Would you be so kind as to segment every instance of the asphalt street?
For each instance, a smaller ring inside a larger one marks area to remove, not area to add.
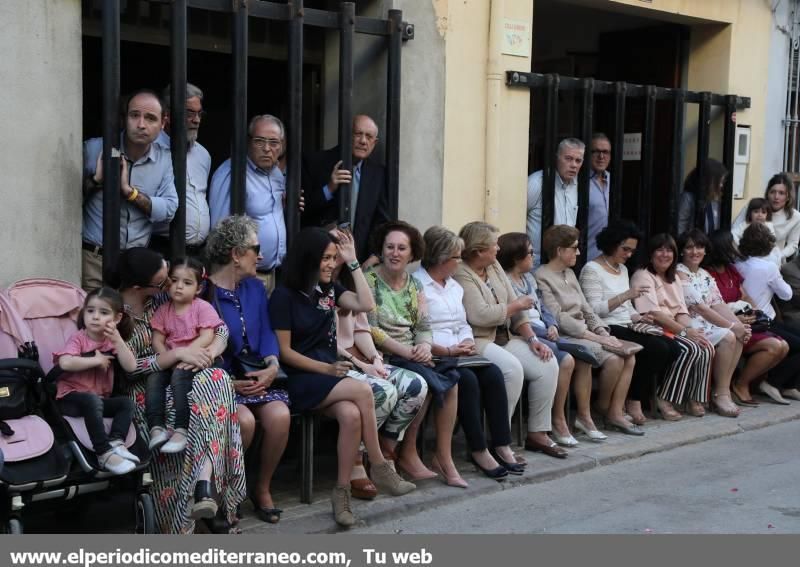
[[[401,514],[386,522],[351,530],[351,533],[560,533],[564,534],[605,533],[800,533],[800,443],[800,422],[794,421],[624,461],[542,483],[516,487],[405,516]]]

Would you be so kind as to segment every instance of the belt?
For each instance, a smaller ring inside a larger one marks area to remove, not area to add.
[[[95,254],[102,255],[103,253],[103,248],[100,246],[85,242],[82,242],[82,249],[91,252]]]

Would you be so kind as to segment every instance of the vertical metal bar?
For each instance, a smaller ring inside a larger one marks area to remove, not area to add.
[[[794,101],[792,113],[791,136],[791,147],[789,171],[793,172],[797,172],[798,146],[798,125],[800,101],[800,52],[795,58],[795,63],[793,69],[794,74],[790,83],[793,87],[794,91]]]
[[[554,223],[554,205],[556,168],[555,167],[556,159],[558,127],[558,100],[560,80],[558,74],[549,74],[546,79],[547,85],[545,105],[546,107],[543,167],[542,204],[542,233]],[[542,242],[540,234],[538,242]]]
[[[186,112],[187,54],[187,0],[173,0],[171,14],[171,72],[170,95],[171,104],[170,113],[170,129],[171,151],[175,186],[178,197],[179,205],[170,226],[171,258],[179,258],[185,256],[186,214],[186,163],[187,145]]]
[[[685,107],[686,91],[678,89],[674,92],[673,107],[674,118],[673,131],[673,136],[671,152],[671,172],[669,202],[669,230],[671,234],[676,235],[678,228],[678,204],[683,182],[682,169],[683,138],[685,115]]]
[[[120,79],[120,7],[118,2],[104,2],[102,16],[103,35],[102,39],[103,93],[103,142],[102,157],[104,182],[103,191],[103,280],[107,280],[107,275],[116,269],[120,248],[120,161],[119,152],[113,150],[120,140],[119,114]]]
[[[387,132],[386,139],[386,181],[389,200],[389,214],[391,218],[397,218],[398,214],[399,194],[400,125],[401,91],[402,16],[402,10],[390,10],[388,15],[390,30],[388,41],[388,49],[387,106],[386,111],[387,119],[386,128]]]
[[[578,186],[578,205],[577,226],[580,231],[579,244],[581,253],[578,259],[578,267],[582,266],[585,262],[592,259],[586,257],[587,250],[588,218],[591,164],[590,153],[590,144],[593,131],[593,113],[594,79],[588,78],[583,80],[581,122],[581,139],[586,145],[583,163],[579,173]]]
[[[232,111],[233,131],[231,166],[231,181],[230,210],[231,214],[241,214],[245,212],[246,204],[245,184],[246,180],[247,134],[247,92],[248,34],[248,0],[234,0],[233,7],[232,53],[233,59]]]
[[[723,162],[729,173],[728,173],[721,197],[720,220],[720,228],[725,229],[730,229],[731,222],[733,191],[732,191],[735,162],[736,115],[736,95],[727,95],[725,98],[725,122],[724,129]]]
[[[304,11],[303,0],[289,0],[291,19],[289,23],[288,66],[288,87],[289,109],[287,155],[287,206],[286,215],[287,241],[290,246],[300,226],[299,200],[301,187],[302,120],[303,94],[304,26]]]
[[[642,164],[639,212],[639,224],[644,233],[646,242],[651,233],[651,220],[652,194],[654,190],[653,181],[654,148],[655,136],[656,88],[652,85],[648,85],[646,91],[645,117],[642,141]]]
[[[615,89],[614,130],[612,144],[611,175],[610,200],[610,219],[616,219],[620,218],[622,211],[623,154],[624,142],[625,117],[627,84],[623,82],[615,82]]]
[[[338,140],[342,164],[341,168],[352,171],[353,167],[352,158],[352,101],[354,72],[353,55],[353,46],[355,22],[355,4],[351,2],[342,2],[339,16],[340,34],[339,75],[339,111]],[[350,198],[351,184],[342,184],[338,190],[340,194],[339,207],[339,222],[350,222]]]
[[[711,114],[711,92],[701,92],[702,99],[699,107],[698,130],[697,159],[697,173],[698,179],[704,179],[705,168],[709,153]],[[702,191],[696,196],[695,215],[694,227],[704,227],[704,214],[706,203],[705,197]]]

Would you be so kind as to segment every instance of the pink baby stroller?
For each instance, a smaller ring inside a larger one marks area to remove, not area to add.
[[[39,365],[31,331],[13,307],[6,293],[0,289],[0,446],[5,462],[0,473],[0,527],[7,533],[20,534],[23,530],[22,512],[34,502],[63,497],[66,493],[62,487],[68,476],[72,458],[68,447],[55,441],[53,430],[44,418],[42,381],[45,376]]]
[[[39,364],[44,375],[42,394],[42,408],[44,416],[52,427],[56,437],[68,450],[72,465],[68,476],[64,483],[65,499],[70,500],[77,497],[110,489],[116,491],[135,491],[135,516],[137,533],[156,533],[153,501],[148,491],[152,480],[148,470],[151,455],[147,446],[137,434],[135,426],[131,426],[124,445],[142,461],[133,471],[123,476],[116,476],[100,468],[82,418],[62,417],[54,402],[55,382],[61,370],[53,365],[52,353],[62,347],[70,336],[77,330],[76,320],[86,294],[79,288],[67,282],[49,279],[30,279],[15,283],[6,291],[13,308],[29,329],[38,348]],[[117,369],[117,376],[123,376],[122,370]]]

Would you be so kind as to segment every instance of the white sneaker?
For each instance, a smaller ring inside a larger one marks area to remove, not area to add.
[[[800,391],[795,388],[787,389],[782,391],[781,393],[784,398],[790,398],[795,400],[800,401]]]
[[[127,450],[127,449],[121,440],[115,440],[110,442],[111,447],[112,445],[112,450],[120,456],[136,464],[140,464],[140,459],[134,454]]]
[[[135,470],[135,465],[133,462],[123,458],[112,449],[103,454],[98,457],[98,462],[100,467],[116,475],[123,475]]]
[[[785,399],[777,389],[766,381],[761,381],[758,386],[759,390],[767,396],[773,401],[778,404],[783,405],[790,405],[789,401]]]
[[[157,450],[168,441],[170,437],[169,434],[165,428],[158,426],[156,426],[151,428],[149,432],[150,440],[148,447],[152,452]]]
[[[187,442],[187,430],[182,428],[178,428],[173,433],[168,442],[161,447],[161,453],[180,453],[185,449]]]

